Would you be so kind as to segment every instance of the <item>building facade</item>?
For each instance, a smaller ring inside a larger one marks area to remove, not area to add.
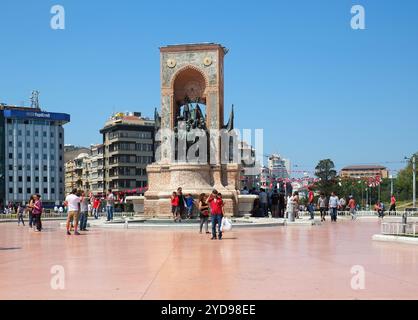
[[[142,117],[140,113],[134,113],[118,113],[112,116],[106,123],[103,129],[100,131],[103,135],[103,190],[111,189],[115,192],[121,192],[138,188],[148,187],[146,166],[154,162],[154,149],[155,121]]]
[[[268,162],[268,166],[270,173],[271,177],[274,179],[286,179],[290,178],[291,174],[291,167],[290,160],[282,158],[280,155],[274,154],[269,157]]]
[[[20,107],[0,105],[0,131],[1,135],[0,150],[0,185],[0,202],[4,205],[10,202],[27,202],[32,194],[40,194],[45,206],[52,206],[63,201],[64,197],[64,130],[63,125],[70,121],[70,115],[61,113],[53,113],[42,111],[37,108]]]
[[[349,166],[342,169],[340,173],[340,176],[344,178],[352,178],[356,179],[361,178],[372,178],[379,177],[383,179],[385,179],[389,177],[389,173],[387,168],[383,166],[379,165],[357,165],[353,166]]]

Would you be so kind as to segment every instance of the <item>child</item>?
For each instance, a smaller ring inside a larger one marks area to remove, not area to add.
[[[179,206],[179,198],[176,192],[173,192],[172,196],[171,197],[171,202],[173,218],[174,218],[174,222],[176,222],[179,220],[181,223],[181,220]]]
[[[186,197],[186,201],[187,215],[188,219],[191,219],[193,214],[194,204],[194,200],[191,194],[188,194]]]

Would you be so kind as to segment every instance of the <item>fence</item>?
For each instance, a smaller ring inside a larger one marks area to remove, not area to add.
[[[391,212],[387,211],[383,214],[387,217],[402,217],[406,214],[407,217],[418,217],[418,212],[410,211],[403,211]],[[378,216],[378,213],[375,211],[356,211],[356,216],[359,217],[369,217]],[[348,211],[338,211],[338,216],[351,216],[351,213]],[[300,212],[301,217],[302,216],[308,216],[311,214],[307,211]],[[319,216],[320,213],[316,211],[314,214]]]
[[[384,235],[407,236],[410,237],[418,237],[417,231],[418,231],[417,223],[408,223],[408,224],[392,222],[393,223],[382,223],[381,229],[381,233]]]
[[[47,211],[42,214],[42,219],[46,219],[57,220],[66,219],[67,217],[67,213],[56,213],[52,211]],[[132,217],[136,214],[133,212],[114,212],[114,218],[131,217]],[[13,214],[0,214],[0,221],[5,220],[17,220],[17,214],[11,213]],[[100,215],[101,217],[105,217],[106,213],[101,212]],[[28,215],[26,214],[25,213],[24,219],[28,219]]]

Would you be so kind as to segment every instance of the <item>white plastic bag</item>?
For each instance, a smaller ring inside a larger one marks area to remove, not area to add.
[[[221,231],[223,232],[227,232],[232,230],[232,225],[231,221],[227,218],[223,218],[222,220]]]

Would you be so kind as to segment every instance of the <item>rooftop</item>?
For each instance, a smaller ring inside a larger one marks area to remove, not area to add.
[[[350,170],[386,170],[387,168],[381,165],[377,165],[378,164],[374,165],[354,165],[345,167],[342,169],[343,171]]]

